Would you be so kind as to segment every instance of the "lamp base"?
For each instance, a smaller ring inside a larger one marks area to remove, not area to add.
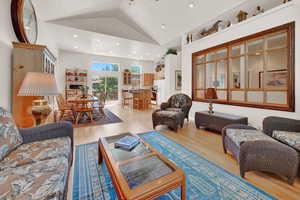
[[[209,104],[209,109],[208,113],[211,114],[213,114],[214,113],[213,108],[213,103],[211,101]]]
[[[31,109],[33,117],[34,117],[35,121],[35,126],[37,126],[45,123],[48,117],[52,110],[50,106],[48,105],[48,101],[44,99],[39,99],[41,100],[34,100],[32,103],[32,109]]]

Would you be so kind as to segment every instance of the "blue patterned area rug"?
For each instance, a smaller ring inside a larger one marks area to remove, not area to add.
[[[177,143],[157,132],[156,131],[144,133],[138,135],[184,170],[186,174],[187,190],[187,199],[190,200],[274,200],[275,198],[256,187],[248,183],[241,178],[232,174]],[[73,187],[73,200],[116,200],[117,198],[116,194],[107,169],[104,162],[99,166],[98,163],[98,147],[97,143],[89,143],[91,144],[80,145],[76,147]],[[177,189],[160,197],[156,200],[180,200],[180,189]]]

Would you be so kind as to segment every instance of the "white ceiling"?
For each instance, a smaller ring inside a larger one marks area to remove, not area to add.
[[[91,33],[85,34],[85,38],[80,37],[77,39],[85,39],[84,46],[96,45],[91,41],[100,36],[104,46],[104,40],[110,41],[112,44],[105,46],[104,50],[119,52],[118,48],[124,50],[120,56],[129,55],[133,48],[137,49],[137,54],[151,54],[152,48],[160,50],[154,52],[150,59],[155,59],[154,54],[159,54],[168,47],[175,47],[180,46],[181,36],[185,33],[200,25],[205,23],[226,11],[231,9],[248,0],[228,0],[224,1],[216,0],[205,1],[201,0],[135,0],[135,4],[129,7],[128,0],[33,0],[33,1],[39,16],[42,20],[72,28],[71,29],[63,28],[62,30],[75,33],[81,29]],[[143,52],[139,52],[139,47],[149,45],[150,48]],[[196,5],[193,9],[188,6],[191,1],[194,1]],[[112,48],[118,40],[122,41],[122,45]],[[74,47],[74,41],[69,44],[62,44],[66,46]],[[165,29],[160,28],[162,24],[165,24]],[[90,50],[95,47],[89,46]]]
[[[108,56],[116,57],[129,58],[139,60],[146,60],[153,61],[157,60],[162,57],[166,50],[166,49],[160,46],[149,43],[145,43],[113,36],[86,31],[54,24],[50,24],[51,29],[55,31],[55,39],[57,43],[59,49],[78,52],[89,54],[101,55]],[[76,38],[73,36],[76,35]]]

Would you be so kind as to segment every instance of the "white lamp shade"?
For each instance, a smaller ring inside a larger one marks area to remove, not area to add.
[[[55,78],[53,75],[45,73],[29,72],[26,75],[24,80],[18,93],[18,96],[58,96],[59,94]]]

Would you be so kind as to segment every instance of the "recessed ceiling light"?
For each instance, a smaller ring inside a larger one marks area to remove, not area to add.
[[[163,23],[161,26],[161,29],[165,29],[166,27],[165,23],[164,25]]]
[[[135,54],[138,52],[134,51],[131,53]]]
[[[73,38],[77,38],[78,36],[79,35],[75,34],[74,33]]]
[[[120,43],[118,42],[117,41],[116,46],[120,46]]]
[[[114,53],[112,52],[114,51],[109,51],[110,54]]]
[[[189,4],[190,9],[191,8],[194,8],[195,6],[194,0],[193,2],[192,0]]]
[[[74,49],[78,49],[78,46],[74,46]]]

